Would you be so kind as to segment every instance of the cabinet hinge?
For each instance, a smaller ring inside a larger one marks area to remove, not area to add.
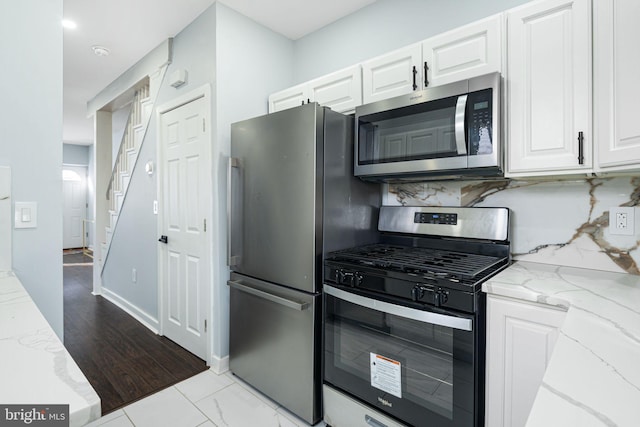
[[[207,319],[204,319],[204,332],[207,332]]]
[[[205,233],[207,228],[206,225],[206,217],[204,220],[204,225],[203,229],[204,227],[204,231]]]

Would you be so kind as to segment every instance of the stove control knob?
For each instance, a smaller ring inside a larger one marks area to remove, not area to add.
[[[340,279],[342,274],[342,270],[340,269],[336,269],[332,271],[334,276],[333,279],[336,283],[340,283]]]
[[[412,288],[411,292],[413,301],[419,302],[417,301],[419,301],[424,297],[426,288],[420,285],[416,285]]]
[[[412,300],[418,302],[423,295],[423,292],[420,286],[419,285],[415,285],[411,290]]]
[[[440,306],[445,304],[448,300],[448,291],[446,291],[442,289],[438,289],[435,293],[435,305],[439,307]]]
[[[343,285],[350,286],[352,287],[354,283],[354,273],[350,271],[341,271],[341,273],[339,283]]]
[[[354,287],[358,287],[362,285],[364,279],[361,273],[357,272],[354,275],[353,285]]]

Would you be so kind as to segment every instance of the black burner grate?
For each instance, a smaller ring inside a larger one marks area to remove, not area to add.
[[[493,271],[493,267],[504,263],[506,258],[429,248],[411,247],[380,244],[374,244],[345,250],[332,253],[332,260],[347,262],[389,270],[398,271],[410,274],[419,274],[444,278],[463,279],[479,279],[486,273]]]

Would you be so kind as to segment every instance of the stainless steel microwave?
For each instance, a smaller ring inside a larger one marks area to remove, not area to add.
[[[503,157],[500,137],[501,121],[501,77],[498,72],[431,88],[417,92],[357,107],[355,113],[356,132],[355,139],[354,174],[363,179],[387,182],[450,178],[463,176],[494,177],[503,176]]]

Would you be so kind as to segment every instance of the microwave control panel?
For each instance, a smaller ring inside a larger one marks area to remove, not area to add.
[[[458,216],[454,213],[439,213],[417,212],[414,216],[414,223],[425,224],[438,224],[453,225],[457,225],[458,221]]]
[[[481,91],[475,92],[469,94],[467,104],[468,108],[467,115],[470,119],[468,121],[468,130],[469,150],[472,155],[491,154],[493,150],[492,137],[493,137],[492,126],[492,89],[486,89]]]

